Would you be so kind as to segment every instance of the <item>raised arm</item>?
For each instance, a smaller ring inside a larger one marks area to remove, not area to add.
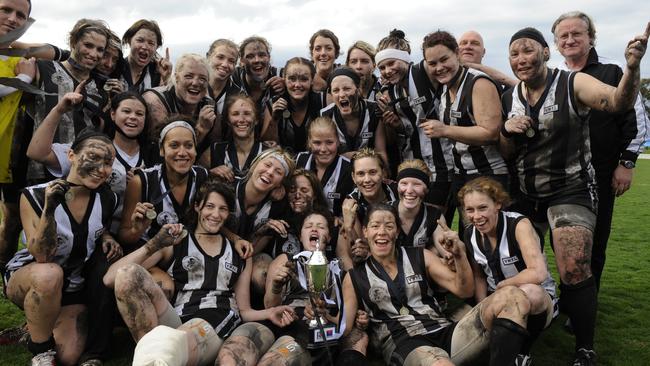
[[[649,22],[644,34],[629,41],[625,52],[625,56],[627,64],[623,75],[617,87],[615,88],[603,83],[589,75],[582,73],[577,73],[574,82],[574,92],[578,101],[591,108],[608,112],[618,112],[634,108],[633,107],[639,91],[640,83],[640,63],[645,53],[648,39],[650,35],[650,22]]]

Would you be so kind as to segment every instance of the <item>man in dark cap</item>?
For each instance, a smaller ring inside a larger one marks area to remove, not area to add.
[[[510,40],[509,61],[514,74],[520,81],[515,87],[505,92],[502,99],[507,119],[501,132],[499,142],[503,155],[514,157],[519,180],[518,210],[530,218],[541,231],[551,228],[557,265],[561,281],[560,309],[569,316],[576,335],[575,358],[574,365],[595,365],[595,354],[593,345],[596,311],[596,285],[590,268],[592,239],[596,218],[596,206],[594,173],[591,163],[588,117],[591,109],[603,110],[611,113],[631,109],[639,92],[640,76],[640,61],[645,53],[650,25],[643,36],[638,36],[628,43],[625,53],[628,68],[616,88],[602,83],[588,74],[549,69],[545,64],[551,54],[542,34],[534,28],[525,28],[515,33]]]

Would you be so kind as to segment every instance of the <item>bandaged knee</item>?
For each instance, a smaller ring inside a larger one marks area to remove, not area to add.
[[[418,347],[409,353],[404,362],[404,365],[409,366],[428,366],[433,364],[441,360],[449,360],[449,354],[441,348],[429,346],[422,346]]]
[[[222,345],[223,341],[217,334],[211,324],[204,320],[199,318],[195,318],[188,321],[179,327],[179,330],[183,330],[193,336],[196,341],[196,358],[199,365],[209,365],[213,364]]]
[[[169,326],[159,325],[143,336],[137,344],[134,353],[132,366],[185,366],[188,361],[188,348],[186,332],[168,327]]]

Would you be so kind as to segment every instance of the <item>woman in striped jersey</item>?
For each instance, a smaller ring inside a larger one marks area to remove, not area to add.
[[[234,206],[234,197],[231,190],[222,183],[208,181],[199,189],[189,219],[191,232],[187,233],[182,224],[165,224],[157,234],[143,246],[112,265],[104,278],[105,285],[115,287],[116,296],[121,314],[137,344],[134,355],[133,365],[141,365],[164,361],[166,365],[212,365],[219,351],[220,362],[239,361],[235,364],[254,364],[256,355],[263,354],[273,342],[273,334],[268,328],[258,323],[240,323],[268,320],[281,328],[294,320],[293,310],[286,306],[271,307],[261,311],[251,310],[249,288],[252,269],[252,259],[244,259],[238,255],[233,244],[220,232]],[[172,277],[175,285],[174,297],[170,303],[147,270],[156,265],[165,268]],[[247,352],[239,352],[243,338],[247,338],[243,344],[248,347]]]
[[[257,119],[258,115],[254,101],[249,96],[238,94],[229,97],[224,107],[225,112],[223,116],[230,132],[230,140],[214,143],[203,154],[201,158],[202,165],[209,168],[211,174],[232,185],[244,178],[248,172],[252,161],[265,149],[264,145],[255,138],[254,128],[258,123]]]
[[[348,48],[346,62],[346,66],[355,71],[359,76],[361,80],[360,87],[361,96],[365,99],[374,101],[381,86],[378,79],[373,73],[376,65],[375,62],[375,57],[376,51],[374,47],[365,41],[356,41],[353,45]]]
[[[265,125],[269,126],[267,136],[263,136],[264,140],[276,141],[279,145],[295,154],[305,150],[305,144],[309,123],[320,115],[320,111],[326,104],[326,93],[313,91],[313,81],[316,74],[316,70],[311,62],[301,57],[295,57],[288,60],[284,68],[284,81],[286,85],[286,91],[281,97],[273,99],[272,104],[268,102],[264,112]]]
[[[108,137],[91,129],[81,131],[67,154],[72,166],[66,178],[27,188],[21,197],[20,204],[21,221],[25,231],[27,247],[17,253],[7,265],[4,281],[6,295],[14,303],[25,311],[30,339],[27,347],[34,355],[33,364],[53,364],[55,358],[63,364],[76,364],[85,345],[87,326],[87,296],[84,292],[85,282],[82,273],[95,249],[105,251],[109,261],[121,257],[122,250],[108,232],[110,220],[117,203],[117,196],[104,184],[111,174],[115,150]]]
[[[439,366],[472,364],[485,350],[490,349],[490,366],[512,365],[526,335],[525,321],[529,306],[524,292],[515,286],[503,287],[477,305],[456,324],[443,315],[435,298],[435,283],[462,298],[471,297],[475,291],[472,270],[467,258],[465,246],[455,232],[442,225],[441,245],[454,257],[451,266],[446,265],[435,255],[421,247],[395,247],[400,224],[398,214],[393,206],[381,204],[371,207],[363,224],[364,235],[369,245],[371,255],[364,263],[355,267],[343,281],[344,311],[347,324],[352,324],[358,309],[366,310],[370,319],[370,338],[382,348],[383,358],[387,364],[408,365],[432,365]]]
[[[479,176],[491,176],[507,187],[508,181],[508,169],[495,144],[498,139],[499,131],[503,124],[500,105],[500,88],[489,76],[477,70],[460,65],[459,48],[455,38],[450,33],[443,31],[436,31],[425,36],[422,47],[428,75],[442,86],[439,116],[435,118],[429,118],[420,123],[420,127],[428,137],[438,139],[443,138],[451,141],[455,168],[452,184],[449,207],[452,211],[458,204],[456,197],[457,193],[466,182]]]
[[[530,311],[527,318],[527,330],[531,335],[518,356],[517,365],[529,365],[532,361],[529,354],[532,343],[544,328],[548,327],[554,317],[558,315],[555,283],[548,270],[545,256],[541,250],[540,239],[530,220],[521,214],[501,210],[509,204],[510,197],[499,182],[489,177],[479,177],[465,184],[457,194],[464,215],[468,224],[464,232],[464,241],[467,245],[469,259],[473,269],[475,284],[475,299],[478,303],[498,289],[511,285],[516,286],[524,291],[530,303]]]

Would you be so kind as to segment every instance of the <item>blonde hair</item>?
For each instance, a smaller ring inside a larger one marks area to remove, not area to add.
[[[335,136],[336,141],[337,145],[341,145],[338,139],[337,128],[336,124],[330,117],[324,116],[320,116],[322,117],[318,117],[309,123],[307,137],[307,145],[311,144],[311,136],[314,129],[319,128],[328,129],[332,131]]]
[[[408,160],[404,160],[398,167],[397,173],[398,171],[398,173],[402,171],[403,170],[411,168],[411,169],[415,169],[419,170],[423,172],[429,176],[431,175],[431,172],[426,164],[423,160],[419,159],[410,159]]]
[[[195,53],[186,53],[181,56],[176,62],[174,70],[174,74],[173,83],[176,84],[176,78],[186,65],[190,62],[195,62],[204,67],[206,71],[206,75],[209,81],[209,71],[210,69],[206,58],[199,55]]]
[[[383,173],[386,169],[382,157],[373,149],[368,147],[364,147],[359,150],[353,155],[351,160],[352,168],[352,172],[355,173],[355,162],[359,160],[364,158],[368,158],[375,159],[380,167]]]
[[[364,41],[358,40],[360,41],[356,41],[353,45],[348,48],[347,52],[346,61],[346,65],[348,65],[349,64],[350,54],[354,49],[357,49],[367,54],[371,59],[373,64],[375,64],[375,60],[376,50],[372,45]]]
[[[251,164],[249,169],[245,177],[246,180],[250,179],[253,172],[256,168],[259,163],[267,158],[273,158],[282,159],[283,165],[287,170],[285,173],[285,179],[291,176],[296,167],[295,161],[292,157],[287,151],[280,147],[276,147],[269,149],[265,150],[256,157]]]

